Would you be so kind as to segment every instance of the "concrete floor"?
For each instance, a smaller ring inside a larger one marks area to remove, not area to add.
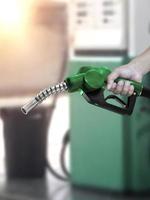
[[[101,192],[97,192],[86,190],[79,189],[72,187],[71,187],[70,183],[60,181],[56,179],[48,172],[45,178],[41,179],[24,179],[12,180],[8,180],[2,176],[0,178],[0,200],[149,200],[150,196],[137,196],[139,195],[134,196],[130,196],[118,194],[114,194]]]

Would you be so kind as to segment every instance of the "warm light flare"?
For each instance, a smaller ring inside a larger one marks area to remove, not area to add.
[[[9,37],[23,33],[26,27],[28,22],[28,18],[31,14],[31,6],[34,1],[35,3],[35,0],[0,0],[0,37],[2,36]]]
[[[21,8],[20,10],[19,4],[17,0],[0,0],[0,24],[1,28],[8,29],[14,28],[20,24],[22,17]]]

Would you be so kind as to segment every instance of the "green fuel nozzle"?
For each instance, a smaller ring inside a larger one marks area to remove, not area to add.
[[[67,83],[69,92],[74,92],[78,90],[82,90],[88,92],[94,91],[101,88],[105,88],[105,87],[107,83],[107,78],[111,71],[109,68],[105,67],[96,68],[88,67],[82,67],[76,75],[66,78],[65,82]],[[142,84],[135,81],[131,81],[130,79],[130,84],[134,86],[134,91],[136,94],[136,95],[140,96],[143,88]],[[117,82],[118,82],[121,80],[128,80],[124,78],[118,78],[114,81]]]
[[[82,67],[76,75],[72,76],[69,77],[65,79],[66,84],[67,82],[68,87],[68,91],[70,92],[74,92],[80,90],[88,92],[90,92],[98,89],[104,87],[107,79],[107,77],[111,72],[108,68],[104,67],[97,68],[87,67]]]
[[[135,105],[136,97],[141,95],[143,90],[143,88],[142,84],[134,81],[130,81],[130,84],[134,86],[134,93],[132,96],[128,97],[128,99],[127,103],[126,103],[118,97],[114,95],[110,95],[106,97],[105,98],[104,91],[106,90],[107,78],[111,71],[109,68],[105,67],[98,67],[84,66],[86,67],[81,67],[79,71],[75,75],[67,77],[63,82],[54,86],[51,86],[47,88],[42,91],[35,97],[29,102],[22,107],[21,109],[24,114],[26,114],[32,110],[34,108],[41,103],[48,97],[54,94],[57,94],[66,91],[70,92],[70,93],[78,91],[81,91],[83,96],[87,102],[96,106],[104,108],[115,112],[121,114],[131,114]],[[111,99],[113,99],[120,103],[120,107],[107,102],[107,101]],[[122,78],[119,78],[114,81],[118,82],[120,80],[127,80]]]

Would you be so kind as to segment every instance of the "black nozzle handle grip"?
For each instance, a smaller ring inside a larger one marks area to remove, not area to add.
[[[150,88],[143,87],[141,95],[143,97],[150,98]]]

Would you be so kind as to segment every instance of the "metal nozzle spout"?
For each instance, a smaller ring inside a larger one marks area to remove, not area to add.
[[[22,107],[21,110],[25,115],[26,115],[34,108],[40,103],[34,98],[35,99],[33,99]]]
[[[68,87],[65,81],[63,82],[61,82],[61,83],[51,87],[45,89],[38,94],[37,95],[37,96],[22,107],[21,110],[23,113],[27,115],[29,112],[39,104],[41,103],[47,98],[51,95],[66,91],[68,88]]]

